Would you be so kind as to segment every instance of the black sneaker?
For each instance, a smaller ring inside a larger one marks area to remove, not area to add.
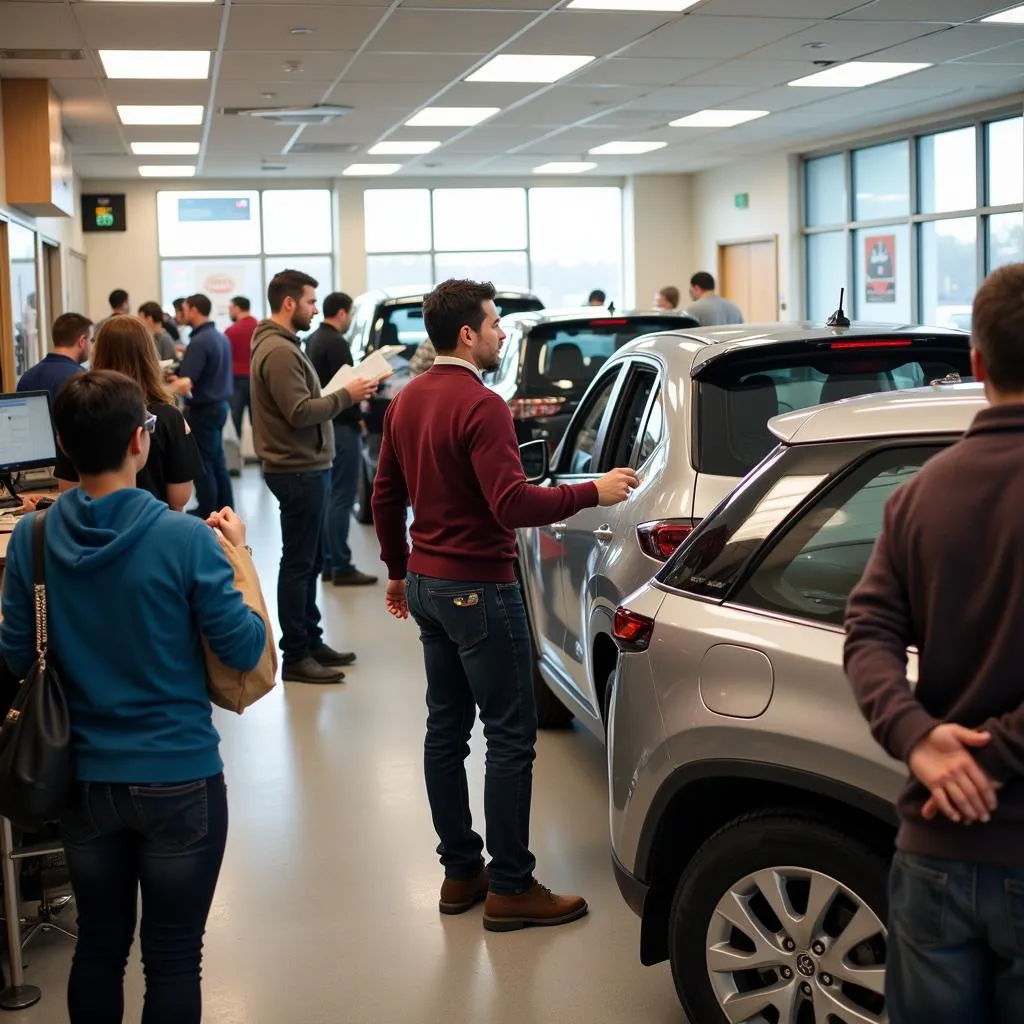
[[[337,668],[327,667],[310,656],[293,662],[285,662],[282,667],[282,681],[287,682],[294,682],[314,684],[331,684],[338,683],[344,680],[344,673]]]
[[[321,644],[311,650],[310,655],[311,659],[321,666],[332,668],[351,665],[356,661],[356,655],[352,652],[338,652],[326,644]]]
[[[367,586],[376,584],[379,578],[353,569],[345,573],[335,573],[333,577],[333,584],[336,586]]]

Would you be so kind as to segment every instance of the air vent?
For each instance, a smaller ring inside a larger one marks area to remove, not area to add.
[[[84,59],[84,51],[71,49],[38,49],[0,48],[0,60],[21,61],[76,61]]]
[[[361,147],[357,144],[349,143],[340,143],[298,142],[289,149],[289,154],[324,155],[338,155],[356,152]]]
[[[262,164],[260,168],[261,172],[282,172],[288,170],[287,164]]]
[[[282,108],[278,107],[243,108],[228,107],[220,109],[222,114],[230,116],[245,116],[262,119],[274,124],[290,126],[326,124],[350,112],[352,108],[338,105],[319,104],[308,107]]]

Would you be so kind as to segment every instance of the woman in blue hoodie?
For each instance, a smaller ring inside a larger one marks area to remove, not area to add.
[[[245,525],[228,509],[214,514],[208,523],[177,513],[135,483],[147,460],[154,421],[137,383],[114,371],[94,371],[76,378],[63,388],[52,410],[59,441],[78,473],[80,486],[64,494],[45,514],[45,559],[51,656],[59,667],[70,711],[78,786],[76,801],[60,823],[78,909],[79,935],[68,990],[70,1024],[120,1024],[124,1015],[123,976],[136,925],[138,892],[142,898],[141,946],[147,986],[142,1024],[197,1024],[201,1018],[200,970],[202,941],[228,834],[226,790],[207,688],[201,634],[225,665],[243,671],[255,668],[266,642],[263,620],[245,605],[211,526],[219,528],[232,544],[245,545]],[[31,513],[17,526],[11,538],[4,575],[0,651],[13,672],[23,676],[35,658]]]

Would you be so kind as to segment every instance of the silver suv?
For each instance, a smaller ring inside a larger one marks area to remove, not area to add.
[[[670,958],[677,991],[692,1024],[836,1024],[879,1024],[887,1020],[884,1003],[886,884],[896,827],[895,801],[907,771],[875,745],[853,699],[842,668],[844,610],[848,594],[861,576],[881,526],[884,501],[934,454],[955,441],[985,403],[980,385],[938,386],[933,388],[860,398],[776,418],[770,427],[782,442],[697,529],[657,575],[615,612],[615,633],[621,650],[612,686],[608,742],[612,844],[619,889],[642,920],[641,960],[648,965]]]
[[[538,656],[534,684],[541,726],[566,726],[574,715],[599,737],[604,737],[609,679],[616,660],[612,615],[621,600],[653,575],[700,520],[710,512],[775,444],[766,422],[778,414],[857,395],[921,386],[952,373],[969,374],[969,336],[957,331],[861,324],[847,329],[796,324],[664,331],[625,345],[602,366],[575,413],[547,471],[539,445],[523,459],[541,459],[532,475],[559,484],[594,479],[611,468],[631,465],[639,471],[641,486],[620,507],[588,509],[552,526],[519,532],[520,570]]]

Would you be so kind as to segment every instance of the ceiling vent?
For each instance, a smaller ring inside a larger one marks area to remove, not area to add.
[[[284,164],[270,164],[266,163],[261,165],[260,170],[263,172],[283,172],[288,170],[288,166]]]
[[[78,61],[84,59],[84,51],[73,49],[38,49],[16,48],[0,48],[0,60],[17,61]]]
[[[270,123],[294,127],[305,125],[322,125],[327,124],[349,113],[352,108],[333,104],[317,104],[307,107],[222,108],[222,113],[231,116],[245,116],[262,119]]]
[[[312,155],[340,155],[353,153],[361,148],[358,144],[350,143],[308,142],[304,143],[300,141],[289,149],[289,155],[299,154]]]

